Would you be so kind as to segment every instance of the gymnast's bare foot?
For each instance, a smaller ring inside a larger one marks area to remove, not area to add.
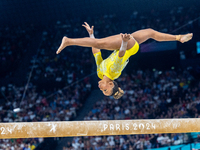
[[[193,35],[193,33],[187,33],[189,34],[182,35],[178,35],[178,41],[181,41],[179,42],[184,43],[192,39]]]
[[[63,38],[60,46],[56,52],[56,54],[59,54],[63,49],[69,45],[69,41],[67,37],[65,35]]]

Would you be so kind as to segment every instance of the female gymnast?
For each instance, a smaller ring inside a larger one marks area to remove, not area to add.
[[[68,38],[64,36],[62,40],[61,44],[56,53],[59,54],[65,47],[74,45],[79,46],[88,47],[92,47],[92,51],[95,58],[96,63],[97,67],[97,76],[101,79],[98,83],[98,85],[103,94],[107,96],[112,96],[116,99],[119,99],[125,92],[119,88],[117,84],[114,80],[118,78],[121,74],[122,70],[124,69],[128,62],[129,57],[137,53],[139,49],[139,44],[140,44],[151,38],[157,41],[179,41],[182,43],[189,41],[192,38],[193,34],[191,33],[183,35],[173,35],[169,34],[161,33],[152,29],[146,29],[137,31],[130,34],[121,34],[99,39],[95,39],[93,33],[93,26],[91,27],[85,22],[84,26],[88,32],[91,38]],[[102,58],[100,49],[110,50],[114,51],[107,59],[103,60]]]

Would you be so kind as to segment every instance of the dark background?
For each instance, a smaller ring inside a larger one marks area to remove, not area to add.
[[[0,22],[1,22],[0,26],[10,26],[10,25],[14,26],[18,25],[25,26],[32,24],[39,26],[54,25],[58,19],[61,21],[70,18],[80,16],[84,18],[87,16],[97,16],[105,14],[110,14],[115,13],[118,17],[119,20],[124,18],[129,15],[135,10],[139,12],[147,12],[153,9],[156,11],[159,10],[166,10],[177,6],[181,6],[185,7],[194,5],[195,6],[200,6],[199,0],[159,0],[161,1],[155,0],[75,0],[77,1],[71,0],[1,0],[0,5]]]

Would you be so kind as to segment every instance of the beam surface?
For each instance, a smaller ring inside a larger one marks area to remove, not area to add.
[[[10,123],[0,123],[0,139],[13,138],[22,138],[43,137],[58,137],[81,136],[86,136],[109,135],[118,135],[139,134],[143,134],[166,133],[179,133],[196,132],[200,132],[200,118],[196,118],[192,119],[173,119],[137,120],[114,120],[92,121],[73,121],[51,122],[32,122]]]

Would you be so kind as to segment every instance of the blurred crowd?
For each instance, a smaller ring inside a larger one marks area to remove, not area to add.
[[[182,143],[187,141],[188,139],[188,135],[186,134],[171,134],[173,135],[166,134],[162,134],[156,135],[158,134],[154,135],[134,135],[136,136],[131,135],[123,136],[124,135],[108,136],[102,136],[78,138],[74,138],[73,142],[72,143],[68,143],[67,146],[63,147],[63,150],[75,149],[76,150],[103,150],[109,149],[122,150],[127,150],[125,149],[132,150],[140,150],[147,149],[158,148],[164,146],[168,146],[172,145],[172,143],[175,145],[182,144]]]
[[[180,34],[182,33],[183,34],[197,30],[197,27],[200,26],[200,21],[194,22],[194,20],[199,17],[200,13],[200,11],[195,6],[191,6],[189,7],[175,7],[170,9],[172,10],[165,11],[167,10],[160,11],[152,10],[152,11],[148,13],[140,14],[137,12],[136,11],[132,13],[130,21],[128,26],[130,31],[129,32],[142,29],[148,28],[152,28],[158,31],[167,33]]]
[[[21,61],[21,60],[25,55],[27,53],[29,44],[30,44],[31,38],[32,32],[33,34],[34,27],[30,26],[32,27],[23,28],[19,27],[9,27],[1,28],[0,31],[0,50],[1,48],[0,55],[0,62],[1,60],[0,67],[0,76],[1,78],[10,77],[17,67],[20,65]]]
[[[117,100],[110,97],[105,97],[102,101],[97,101],[92,110],[85,116],[84,120],[117,120],[140,119],[149,119],[184,118],[196,118],[200,117],[199,113],[200,111],[200,82],[195,80],[190,74],[187,70],[183,70],[156,71],[148,71],[136,70],[138,71],[133,71],[131,75],[124,74],[121,78],[117,79],[117,81],[120,86],[125,92],[124,96],[121,99]],[[185,134],[181,133],[179,134],[166,134],[144,135],[134,135],[94,137],[84,137],[74,138],[74,139],[71,145],[74,149],[105,149],[110,148],[119,149],[130,149],[128,150],[137,149],[148,149],[161,147],[171,145],[176,145],[188,142],[189,137],[190,139],[190,134]],[[69,148],[63,148],[67,150]]]
[[[0,139],[0,149],[5,150],[34,150],[39,144],[43,142],[43,138],[36,138],[32,139]]]
[[[30,70],[34,67],[32,74],[31,82],[27,88],[22,85],[17,87],[14,83],[2,86],[0,90],[5,99],[5,103],[0,104],[0,122],[10,122],[51,121],[64,121],[71,120],[77,116],[77,112],[82,106],[92,87],[91,82],[89,77],[85,78],[85,76],[96,71],[94,60],[91,52],[91,48],[73,47],[69,47],[60,54],[55,56],[55,53],[63,36],[74,37],[83,37],[88,36],[87,31],[80,25],[85,21],[94,26],[95,34],[97,38],[103,37],[124,32],[133,32],[140,29],[151,28],[162,32],[166,32],[176,34],[191,32],[195,29],[200,26],[200,22],[191,21],[200,15],[195,7],[186,8],[178,7],[168,11],[158,12],[153,10],[149,13],[140,14],[135,11],[125,20],[118,18],[114,15],[106,15],[94,18],[87,17],[87,19],[79,18],[68,19],[62,22],[59,20],[55,26],[49,26],[43,31],[41,44],[37,54],[30,59]],[[85,116],[84,120],[125,119],[148,119],[169,118],[198,117],[199,105],[199,90],[200,86],[199,82],[194,82],[193,78],[187,70],[181,71],[174,71],[158,72],[137,70],[130,75],[125,74],[117,80],[122,89],[126,92],[122,99],[116,100],[106,97],[101,101],[97,102],[92,110]],[[124,136],[86,137],[75,138],[72,143],[68,143],[65,149],[88,149],[92,148],[97,149],[113,148],[118,149],[136,149],[158,147],[170,144],[178,144],[182,143],[188,139],[189,134],[167,134],[163,135],[146,135]],[[32,28],[23,29],[18,27],[16,30],[8,28],[0,30],[0,44],[1,50],[0,54],[1,66],[0,70],[2,77],[7,76],[17,68],[17,65],[26,53],[29,45]],[[1,140],[0,148],[17,149],[34,149],[43,139],[20,139],[14,140]],[[21,108],[20,112],[12,112],[16,108]],[[180,31],[173,31],[186,24]],[[78,80],[82,80],[76,84],[72,84]],[[60,90],[65,86],[65,90]]]
[[[86,79],[78,84],[73,85],[68,88],[61,90],[59,90],[55,93],[48,95],[45,91],[41,92],[36,92],[36,86],[30,83],[28,87],[17,87],[11,84],[5,87],[1,87],[1,93],[6,96],[6,101],[4,104],[0,104],[0,122],[25,122],[48,121],[69,121],[73,119],[77,116],[77,112],[82,106],[80,100],[86,97],[90,90],[86,83],[89,82]],[[10,140],[2,140],[3,144],[0,144],[0,148],[10,147],[14,147],[14,149],[19,146],[21,148],[24,146],[32,147],[32,150],[37,146],[38,142],[34,140],[28,139],[29,140],[25,139],[21,140]],[[13,110],[17,108],[21,108],[18,113]],[[43,140],[38,140],[41,142]],[[25,93],[26,90],[26,95]],[[34,146],[31,145],[36,145]]]
[[[7,95],[5,104],[1,104],[0,107],[0,121],[3,122],[14,122],[47,121],[54,121],[52,120],[59,121],[66,121],[70,120],[75,117],[76,117],[76,110],[80,108],[82,105],[80,102],[80,97],[84,97],[84,95],[86,95],[89,90],[86,86],[85,88],[83,83],[77,84],[65,90],[60,90],[53,94],[48,98],[45,97],[47,96],[44,90],[42,94],[36,91],[36,86],[32,86],[31,82],[26,90],[26,94],[24,93],[25,89],[25,87],[17,87],[13,85],[10,84],[6,87],[1,87],[1,90],[2,94]],[[21,111],[16,113],[12,111],[17,108],[21,108]]]

